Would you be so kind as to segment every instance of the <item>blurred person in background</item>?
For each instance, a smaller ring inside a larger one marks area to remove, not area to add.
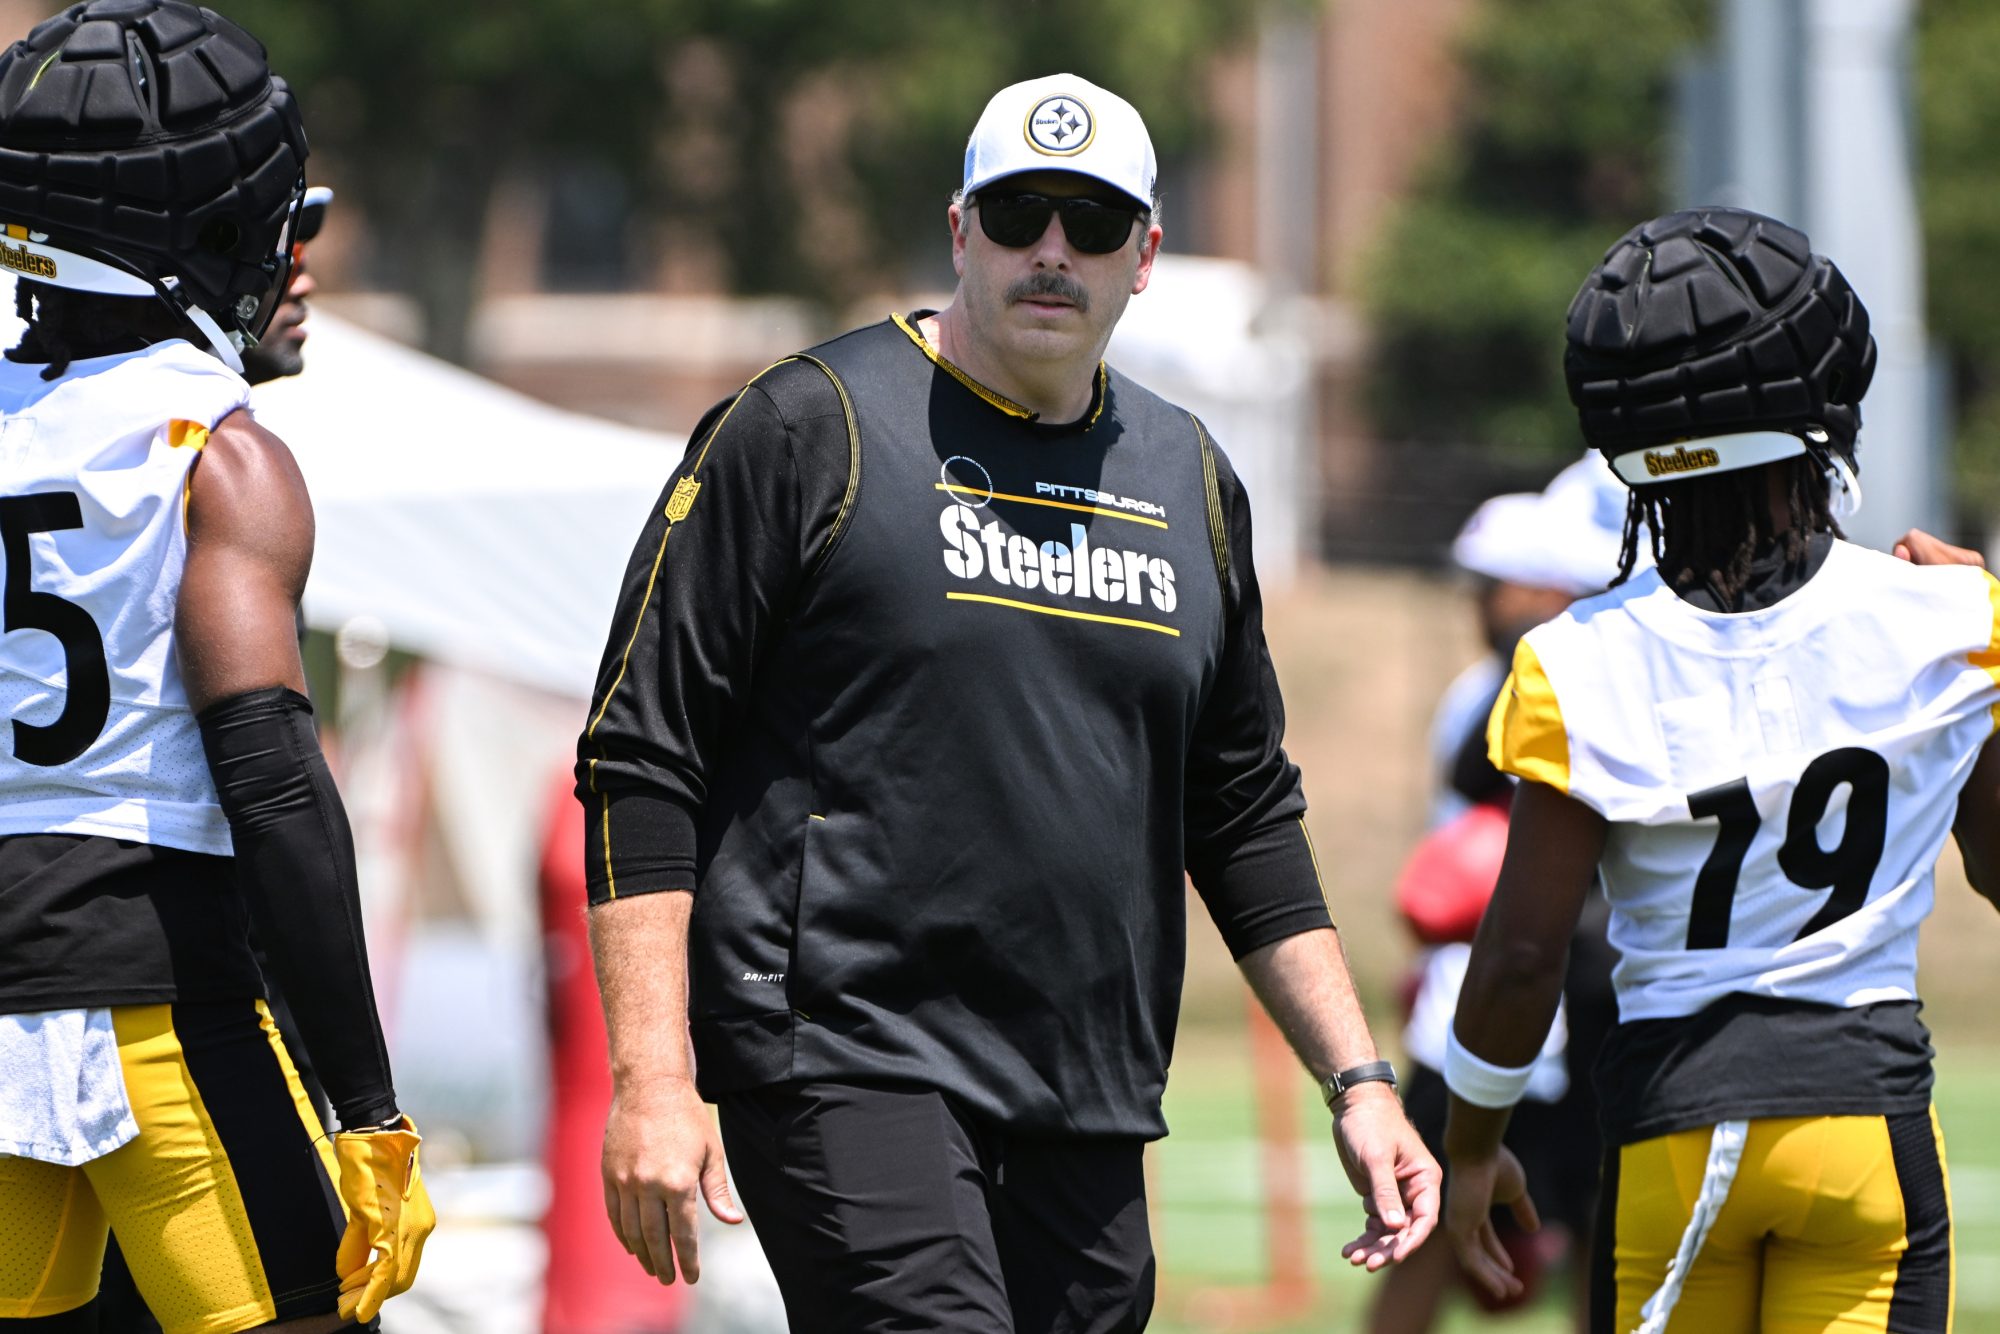
[[[612,1075],[605,1062],[607,1035],[591,962],[587,924],[580,906],[587,894],[583,845],[587,835],[584,810],[574,797],[572,779],[565,774],[558,788],[552,785],[538,874],[550,1060],[548,1113],[542,1149],[550,1196],[541,1227],[547,1248],[540,1334],[667,1334],[682,1327],[691,1290],[679,1286],[664,1288],[637,1266],[607,1224],[601,1162],[605,1126],[613,1096]]]
[[[1188,874],[1259,995],[1323,1086],[1341,1158],[1368,1214],[1347,1258],[1373,1270],[1409,1255],[1431,1228],[1438,1170],[1405,1118],[1362,1017],[1305,832],[1300,777],[1281,750],[1282,706],[1263,635],[1244,490],[1201,424],[1101,362],[1113,326],[1148,282],[1161,241],[1150,138],[1130,104],[1072,75],[1004,88],[979,116],[946,220],[959,283],[949,308],[899,315],[780,362],[704,418],[634,553],[578,756],[594,942],[616,1083],[602,1166],[613,1227],[650,1273],[698,1277],[697,1203],[734,1222],[722,1144],[797,1330],[1139,1331],[1155,1292],[1141,1149],[1167,1131],[1160,1108],[1182,983]]]
[[[254,38],[211,12],[174,0],[96,0],[71,6],[0,57],[0,260],[16,273],[23,337],[0,364],[0,529],[7,595],[0,691],[14,717],[0,781],[0,1317],[56,1332],[99,1328],[95,1295],[108,1229],[115,1229],[151,1312],[168,1331],[329,1330],[372,1321],[384,1300],[413,1282],[431,1215],[417,1167],[418,1134],[397,1108],[369,980],[346,823],[312,730],[293,623],[313,545],[311,507],[288,451],[249,417],[240,354],[266,327],[285,290],[306,146],[296,104]],[[329,1140],[311,1109],[264,1000],[246,909],[314,1049],[343,1128]]]
[[[1570,310],[1565,372],[1585,436],[1631,488],[1618,581],[1523,637],[1490,732],[1494,763],[1519,778],[1503,874],[1475,945],[1447,1050],[1450,1231],[1463,1265],[1496,1295],[1520,1287],[1488,1212],[1497,1201],[1532,1227],[1536,1210],[1502,1136],[1557,1006],[1566,948],[1584,898],[1600,878],[1611,906],[1618,1019],[1599,1065],[1606,1149],[1593,1296],[1593,1328],[1655,1334],[1757,1329],[1772,1334],[1875,1330],[1943,1334],[1952,1327],[1952,1223],[1941,1136],[1931,1103],[1932,1051],[1916,994],[1916,932],[1932,905],[1935,858],[1954,831],[1974,887],[2000,896],[2000,587],[1972,555],[1912,531],[1889,556],[1841,541],[1839,520],[1859,503],[1857,432],[1876,357],[1866,311],[1837,268],[1791,226],[1739,209],[1673,212],[1628,232],[1589,275]],[[1638,547],[1650,538],[1657,567],[1634,577]]]
[[[1486,725],[1520,637],[1581,597],[1602,590],[1617,572],[1623,504],[1601,505],[1591,469],[1618,485],[1595,453],[1564,471],[1544,492],[1497,496],[1480,505],[1453,543],[1453,561],[1475,580],[1475,606],[1486,653],[1456,678],[1439,703],[1430,734],[1433,784],[1430,829],[1398,875],[1397,904],[1421,947],[1413,968],[1403,1046],[1409,1063],[1403,1088],[1409,1116],[1433,1152],[1441,1155],[1447,1100],[1443,1071],[1448,1034],[1473,936],[1499,875],[1514,781],[1491,765],[1484,746]],[[1610,971],[1601,901],[1593,898],[1573,941],[1566,994],[1507,1138],[1558,1233],[1502,1232],[1525,1282],[1520,1299],[1507,1305],[1492,1301],[1481,1286],[1471,1290],[1490,1311],[1526,1305],[1546,1262],[1565,1252],[1576,1280],[1578,1319],[1582,1319],[1585,1260],[1598,1163],[1589,1068],[1611,1016]],[[1447,1247],[1428,1247],[1392,1273],[1376,1295],[1369,1324],[1373,1334],[1422,1334],[1431,1329],[1458,1276],[1458,1264]]]
[[[1485,726],[1521,635],[1565,609],[1574,599],[1602,591],[1617,573],[1624,509],[1622,495],[1610,506],[1603,502],[1604,482],[1622,487],[1594,453],[1562,470],[1543,492],[1497,496],[1481,504],[1453,542],[1452,559],[1474,582],[1475,611],[1482,641],[1489,651],[1455,678],[1441,699],[1430,732],[1434,786],[1428,828],[1438,829],[1474,806],[1511,792],[1509,780],[1490,764],[1484,743]]]

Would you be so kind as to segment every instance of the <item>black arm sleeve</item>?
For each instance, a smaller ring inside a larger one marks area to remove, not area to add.
[[[343,1128],[380,1125],[398,1114],[389,1063],[375,1003],[362,928],[354,847],[343,806],[319,746],[309,701],[294,691],[276,686],[218,700],[197,717],[219,800],[231,830],[238,885],[247,901],[257,932]]]
[[[1223,658],[1197,723],[1186,773],[1186,863],[1194,884],[1235,958],[1298,932],[1333,925],[1303,817],[1305,808],[1301,777],[1282,749],[1284,718],[1282,699],[1263,633],[1261,600],[1253,565],[1250,508],[1240,483],[1218,448],[1216,452],[1217,490],[1227,529],[1228,568]]]
[[[780,629],[801,582],[832,548],[854,479],[846,414],[832,380],[811,362],[790,361],[773,368],[705,416],[639,539],[625,576],[590,711],[578,748],[577,793],[586,810],[586,866],[590,902],[650,892],[695,889],[698,821],[719,751],[742,709],[764,647]]]

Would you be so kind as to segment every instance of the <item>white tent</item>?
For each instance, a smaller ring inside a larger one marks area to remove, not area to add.
[[[1255,509],[1254,558],[1260,582],[1267,591],[1286,586],[1313,557],[1319,489],[1314,455],[1311,350],[1303,329],[1307,307],[1279,295],[1257,269],[1234,260],[1168,253],[1161,256],[1147,291],[1135,298],[1113,335],[1105,357],[1111,365],[1202,419],[1230,459]]]
[[[627,558],[653,504],[683,450],[684,438],[630,428],[557,409],[317,312],[307,350],[311,373],[258,388],[255,415],[291,446],[307,478],[317,515],[316,553],[304,609],[312,627],[336,632],[358,617],[378,620],[393,645],[439,661],[579,699],[589,695]]]
[[[685,447],[685,436],[646,431],[552,407],[316,310],[312,317],[307,374],[258,387],[255,414],[291,446],[306,476],[318,518],[317,545],[304,611],[313,628],[336,632],[357,620],[378,621],[390,644],[433,660],[576,699],[588,699],[626,562],[649,511]],[[1254,271],[1225,261],[1172,255],[1162,262],[1137,317],[1122,324],[1108,355],[1115,365],[1205,417],[1259,503],[1258,564],[1266,585],[1282,585],[1310,547],[1305,509],[1313,492],[1306,441],[1309,392],[1303,341],[1283,320]],[[11,337],[11,275],[0,274],[0,334]]]
[[[342,667],[340,773],[362,865],[364,903],[379,992],[407,1095],[486,1155],[531,1156],[540,1119],[538,995],[533,981],[541,948],[534,877],[553,783],[567,766],[605,644],[626,560],[686,441],[559,410],[315,311],[305,375],[259,387],[252,402],[258,419],[288,443],[306,475],[316,514],[315,559],[304,602],[308,623],[331,633],[368,621],[388,644],[423,657],[422,669],[401,675],[392,695],[381,672]],[[468,908],[471,921],[437,916],[441,891]]]

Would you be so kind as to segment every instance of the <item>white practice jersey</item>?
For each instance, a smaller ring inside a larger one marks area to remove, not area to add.
[[[1679,599],[1654,571],[1574,606],[1524,638],[1488,729],[1493,761],[1505,771],[1559,788],[1611,822],[1601,869],[1613,916],[1609,937],[1621,956],[1614,975],[1621,1021],[1685,1017],[1732,993],[1846,1007],[1915,998],[1917,928],[1932,907],[1934,863],[1950,830],[1962,784],[2000,717],[2000,583],[1973,566],[1921,567],[1839,541],[1806,586],[1765,610],[1712,614]]]
[[[101,835],[211,854],[228,854],[232,849],[176,663],[173,620],[186,552],[185,495],[190,471],[212,427],[248,402],[248,386],[212,356],[175,340],[138,352],[76,361],[54,382],[42,380],[40,366],[0,361],[0,570],[4,571],[4,631],[0,651],[0,835],[35,833]]]

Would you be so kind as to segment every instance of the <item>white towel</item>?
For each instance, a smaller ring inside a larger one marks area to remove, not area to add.
[[[1661,1288],[1641,1307],[1642,1322],[1634,1334],[1664,1334],[1692,1266],[1732,1188],[1746,1144],[1749,1122],[1739,1120],[1720,1122],[1713,1127],[1704,1176],[1689,1221]]]
[[[62,1166],[76,1166],[108,1154],[133,1139],[138,1132],[125,1085],[110,1010],[100,1007],[0,1016],[0,1156],[23,1157]]]

